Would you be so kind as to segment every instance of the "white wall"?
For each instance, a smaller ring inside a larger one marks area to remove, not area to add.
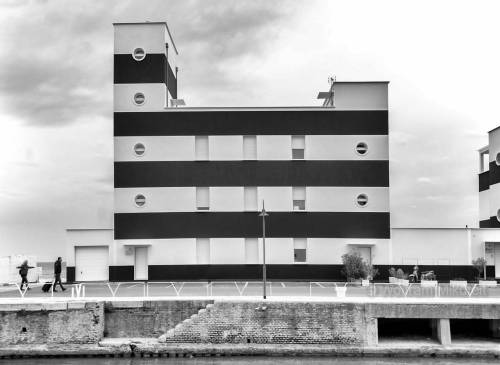
[[[257,135],[257,160],[290,160],[292,156],[291,147],[291,135]]]
[[[389,188],[385,187],[306,187],[306,210],[310,211],[351,212],[389,212]],[[357,196],[361,194],[366,194],[368,198],[368,204],[362,207],[358,206],[357,201]]]
[[[151,187],[147,188],[114,188],[115,213],[121,213],[157,212],[171,212],[196,211],[196,191],[195,187]],[[139,194],[144,195],[146,199],[146,204],[141,207],[136,206],[134,198]]]
[[[136,137],[114,137],[114,155],[115,161],[184,161],[188,160],[191,161],[195,160],[195,155],[194,136],[140,136]],[[145,147],[145,153],[138,157],[134,152],[134,147],[136,143],[142,143]]]
[[[215,211],[244,211],[244,187],[210,187],[210,210]]]
[[[164,24],[115,24],[114,29],[114,54],[132,54],[133,50],[138,47],[143,48],[148,53],[165,54],[165,47],[166,39],[165,34],[166,28]]]
[[[245,256],[245,242],[244,238],[211,238],[210,241],[210,264],[245,264],[246,259]]]
[[[209,136],[209,160],[243,160],[243,136]]]
[[[343,110],[347,109],[352,110],[388,110],[388,83],[382,82],[337,82],[334,87],[335,93],[335,105],[337,110]]]
[[[466,229],[392,229],[393,264],[407,264],[411,265],[415,264],[428,265],[467,265],[471,263],[468,257],[468,238]]]
[[[80,229],[76,230],[70,229],[72,230],[66,230],[66,248],[67,248],[65,260],[68,266],[75,266],[75,246],[113,246],[114,242],[113,231],[112,229],[101,229],[97,230],[89,229]],[[113,263],[113,250],[109,250],[110,256],[107,262]]]
[[[488,198],[489,216],[493,217],[497,217],[497,212],[500,208],[500,183],[490,185],[490,187],[487,194]],[[480,199],[481,197],[481,193],[487,192],[485,191],[480,193]]]
[[[384,135],[306,135],[305,159],[310,160],[389,160],[389,147],[388,136]],[[361,155],[356,152],[356,145],[361,142],[365,142],[368,147],[367,154]]]
[[[271,211],[293,211],[292,192],[292,187],[257,187],[258,203],[258,208],[261,209],[262,207],[262,203],[264,200],[266,210]]]
[[[166,85],[162,83],[150,83],[146,84],[140,83],[135,84],[113,84],[114,100],[114,111],[131,112],[158,111],[162,111],[166,106],[166,94],[167,92]],[[134,102],[134,95],[139,92],[145,94],[145,102],[141,105],[136,105]]]

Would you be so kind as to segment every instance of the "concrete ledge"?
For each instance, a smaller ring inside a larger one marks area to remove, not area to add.
[[[344,356],[351,357],[355,356],[366,357],[398,357],[402,358],[415,357],[438,357],[447,358],[451,357],[472,358],[500,358],[500,350],[499,345],[483,346],[441,346],[437,345],[419,346],[408,345],[364,347],[351,347],[328,345],[244,344],[227,344],[222,345],[206,344],[159,344],[149,339],[109,339],[103,342],[103,346],[87,345],[67,345],[63,346],[31,345],[19,345],[0,348],[0,358],[22,357],[71,356],[79,357],[83,356],[120,357],[125,356],[148,357],[184,357],[207,356],[326,356],[335,357]]]

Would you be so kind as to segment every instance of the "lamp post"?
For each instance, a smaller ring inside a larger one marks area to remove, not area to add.
[[[265,217],[269,215],[266,211],[264,207],[264,202],[263,200],[262,210],[260,214],[258,215],[262,217],[262,228],[263,248],[263,271],[262,269],[263,275],[263,299],[266,299],[266,268],[265,249],[266,251],[265,242]]]

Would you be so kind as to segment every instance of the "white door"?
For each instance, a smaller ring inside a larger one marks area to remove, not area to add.
[[[108,246],[77,246],[75,249],[75,281],[105,281],[109,280],[109,269],[108,264],[109,250]]]
[[[359,253],[364,261],[368,264],[371,264],[371,247],[355,247],[354,250],[355,251]]]
[[[148,247],[135,247],[135,257],[134,276],[135,280],[148,280]]]

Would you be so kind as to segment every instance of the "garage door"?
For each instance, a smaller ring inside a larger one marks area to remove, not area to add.
[[[109,252],[108,246],[85,246],[81,247],[75,247],[75,281],[106,281],[109,279],[108,268],[108,262]]]

